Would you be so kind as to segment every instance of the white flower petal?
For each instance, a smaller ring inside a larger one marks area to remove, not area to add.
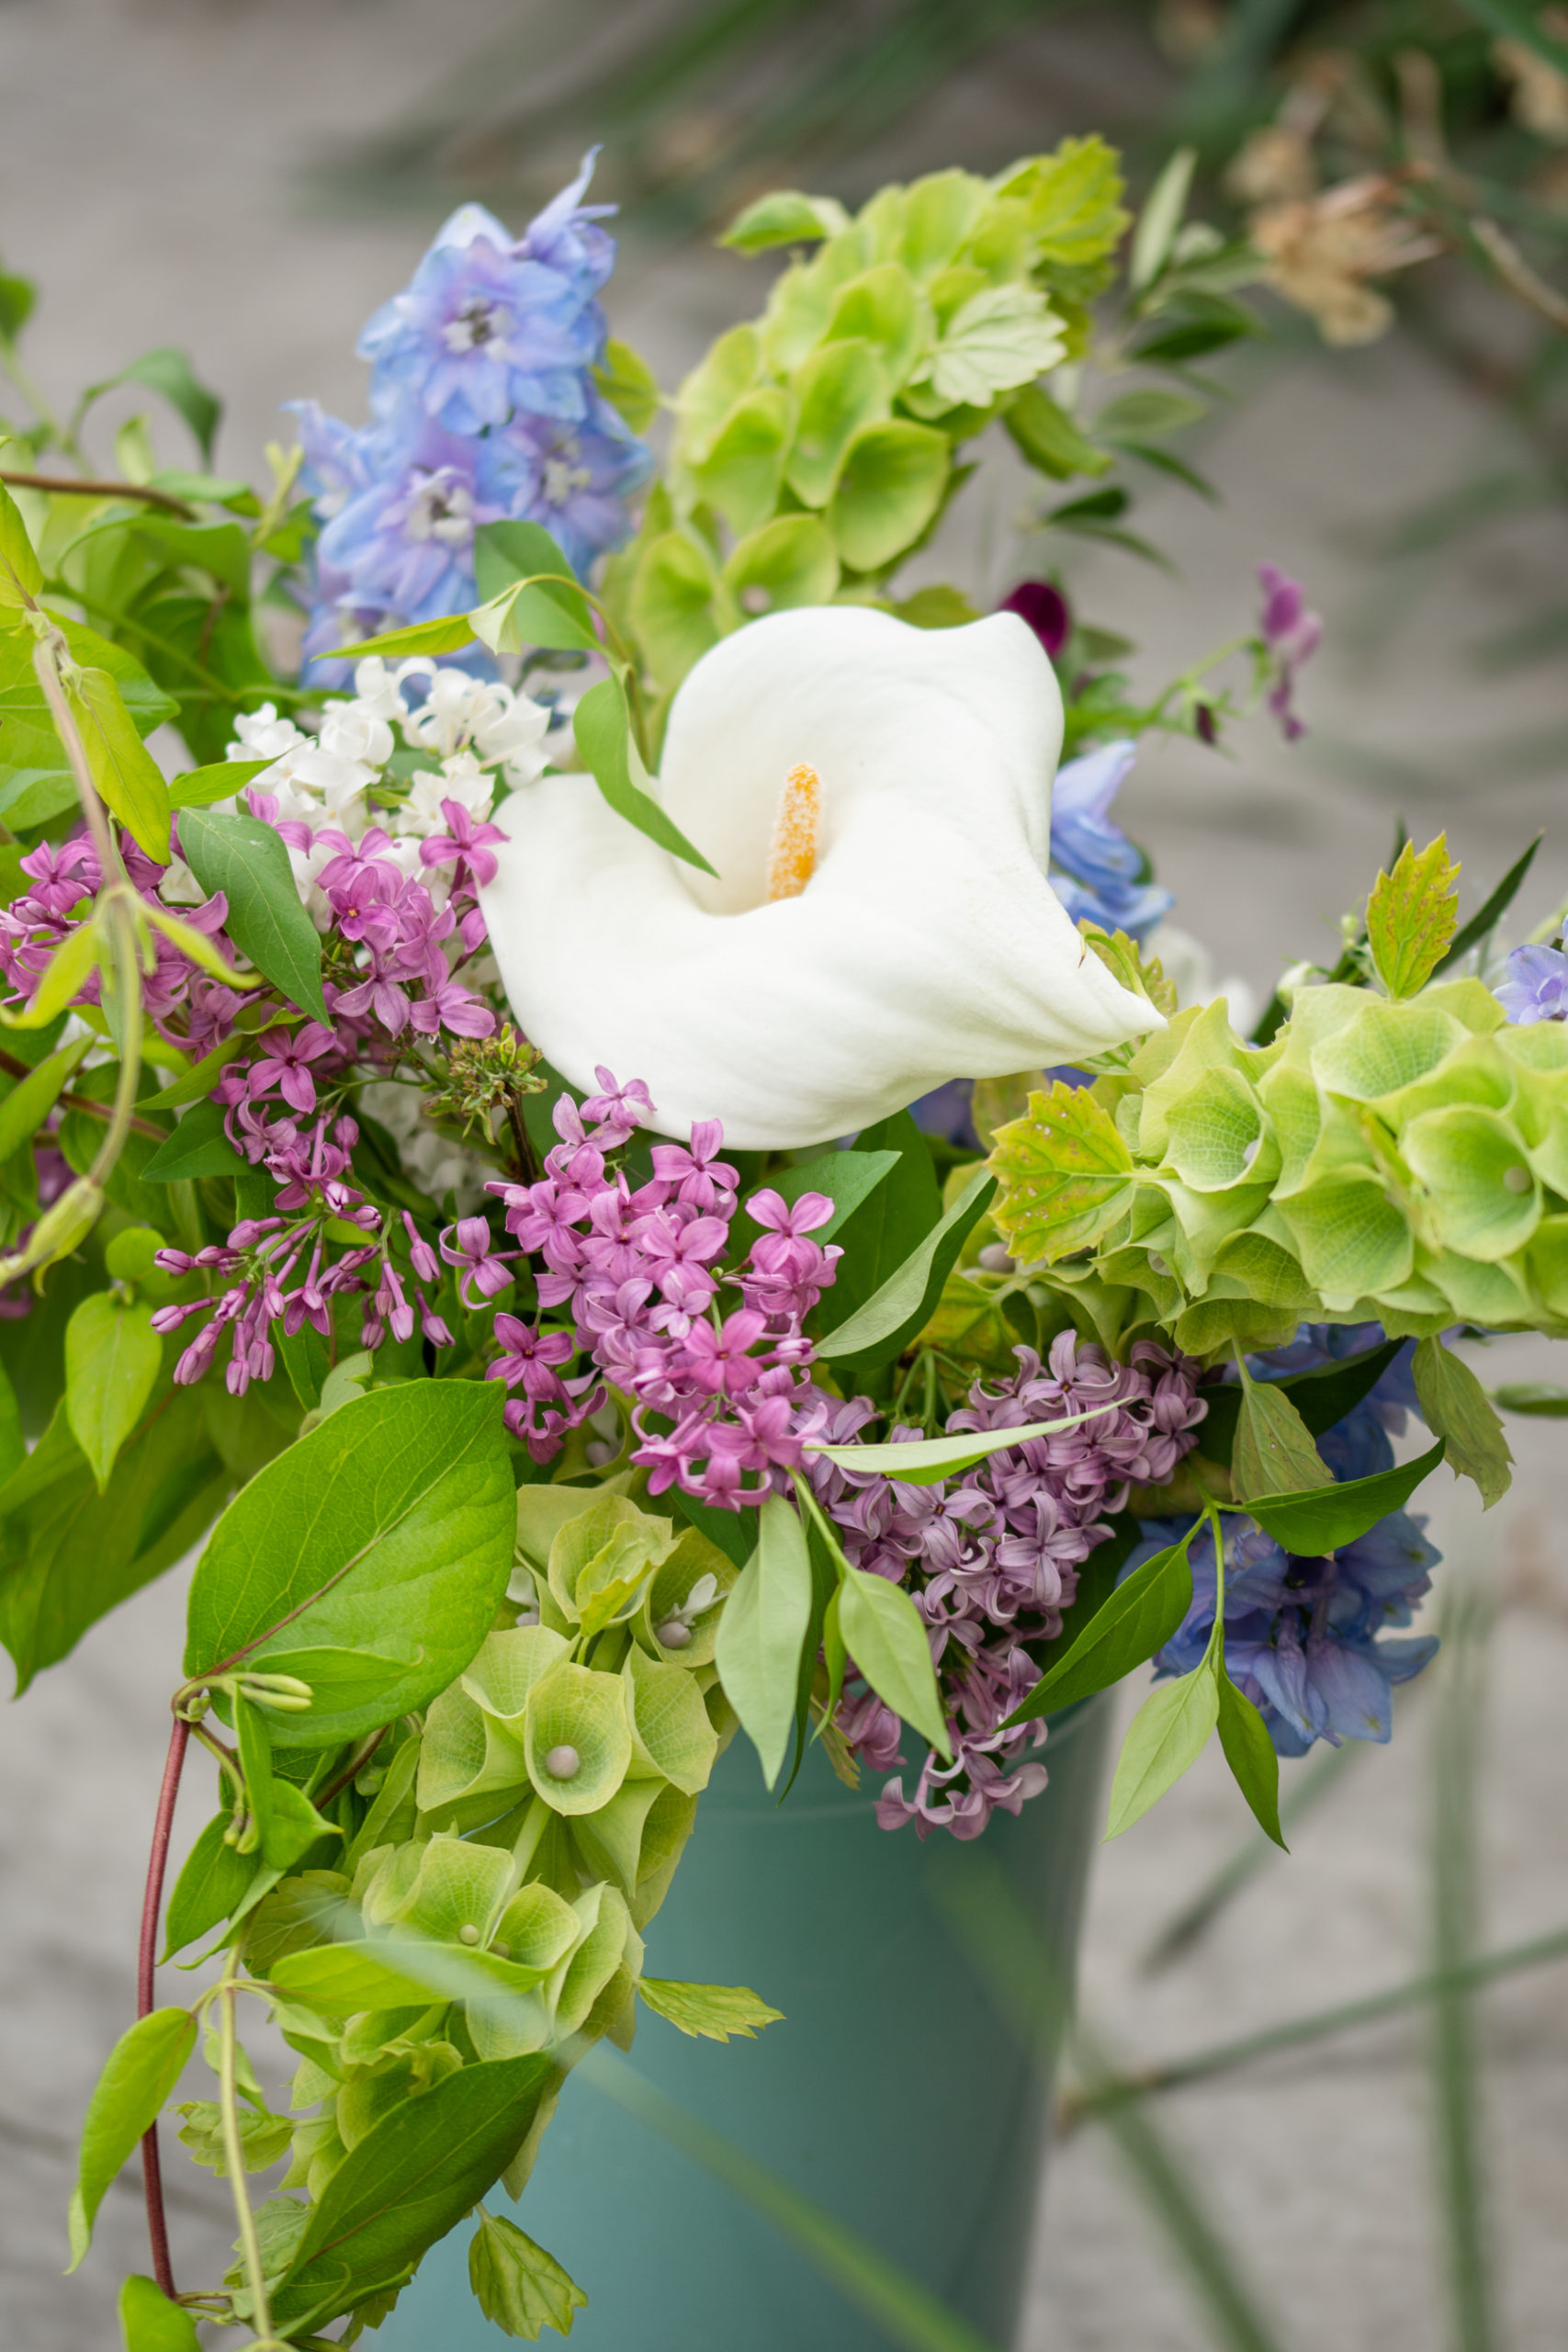
[[[1163,1024],[1149,1005],[1122,989],[1083,944],[1046,882],[1050,782],[1061,741],[1061,706],[1053,671],[1032,631],[1011,614],[947,631],[922,632],[870,609],[830,607],[785,612],[747,626],[706,654],[680,690],[671,715],[660,786],[665,807],[720,872],[716,883],[671,859],[615,816],[582,775],[550,776],[511,795],[496,816],[510,838],[481,903],[515,1017],[550,1061],[576,1084],[591,1086],[597,1064],[648,1082],[667,1133],[717,1116],[735,1148],[792,1147],[851,1133],[955,1076],[989,1077],[1072,1060]],[[816,870],[799,897],[764,903],[768,853],[784,779],[800,763],[820,777],[822,817]]]

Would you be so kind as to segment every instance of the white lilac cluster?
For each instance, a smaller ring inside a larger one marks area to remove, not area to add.
[[[326,700],[316,732],[308,732],[269,703],[238,718],[227,755],[231,762],[269,761],[247,789],[270,803],[266,819],[282,829],[302,899],[323,933],[332,916],[318,880],[335,846],[321,837],[302,847],[296,828],[310,828],[313,837],[337,832],[357,843],[374,823],[388,838],[379,854],[443,903],[449,877],[420,858],[422,843],[452,830],[443,803],[457,803],[474,825],[485,822],[500,792],[537,779],[550,758],[551,708],[506,685],[415,656],[394,665],[370,655],[355,667],[353,696]],[[408,756],[388,772],[400,750]]]

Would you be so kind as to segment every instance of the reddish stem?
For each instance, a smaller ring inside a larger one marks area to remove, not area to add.
[[[190,1731],[188,1723],[176,1717],[173,1725],[153,1830],[145,1889],[139,1952],[137,2018],[146,2018],[153,2008],[158,1924],[175,1803]],[[172,2268],[164,2201],[157,2126],[153,2123],[141,2142],[144,2188],[154,2275],[162,2292],[173,2301],[176,2292]]]

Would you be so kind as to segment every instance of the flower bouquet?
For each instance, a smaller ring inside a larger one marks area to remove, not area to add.
[[[907,2222],[899,2258],[999,2337],[1015,2305],[1044,2089],[977,2021],[941,2089],[919,2074],[940,1949],[908,1912],[930,1851],[979,1839],[1025,1875],[1067,1973],[1110,1686],[1156,1662],[1111,1783],[1111,1835],[1154,1805],[1216,1732],[1247,1805],[1278,1838],[1278,1761],[1325,1739],[1388,1737],[1390,1693],[1436,1646],[1408,1627],[1437,1556],[1405,1506],[1442,1459],[1495,1499],[1509,1460],[1493,1405],[1445,1334],[1568,1328],[1568,973],[1552,916],[1502,965],[1494,943],[1529,856],[1461,929],[1445,845],[1400,848],[1326,967],[1297,963],[1247,1038],[1111,807],[1141,734],[1168,729],[1215,744],[1251,708],[1298,732],[1292,684],[1318,633],[1296,583],[1264,565],[1261,621],[1145,702],[1047,563],[986,614],[957,586],[898,586],[998,427],[1052,504],[1025,528],[1121,541],[1140,467],[1192,476],[1167,443],[1204,404],[1192,363],[1258,326],[1237,291],[1260,263],[1184,212],[1180,158],[1129,227],[1114,154],[1089,138],[987,180],[956,170],[883,191],[852,218],[829,198],[767,196],[728,233],[741,253],[790,248],[759,318],[726,332],[670,401],[604,324],[612,245],[583,175],[519,237],[466,205],[364,334],[373,421],[350,429],[307,403],[269,490],[164,465],[137,419],[107,480],[41,409],[0,451],[3,1341],[0,1627],[23,1687],[118,1602],[199,1544],[147,1882],[138,2009],[91,2100],[70,2234],[80,2262],[105,2190],[141,2144],[152,2252],[121,2299],[128,2352],[192,2352],[207,2323],[265,2347],[349,2342],[385,2323],[426,2255],[454,2230],[483,2317],[517,2337],[566,2331],[651,2226],[666,2288],[638,2342],[863,2342],[757,2264],[710,2310],[678,2245],[682,2192],[578,2134],[576,2071],[743,2186],[893,2332],[899,2295],[829,2221],[619,2062],[645,2009],[688,2038],[785,2037],[770,1966],[802,1948],[836,1984],[781,2073],[808,2086],[807,2180],[869,2098]],[[239,2235],[224,2278],[176,2280],[164,2210],[159,2119],[199,2040],[215,2079],[175,2111],[188,2154],[229,2178]],[[172,399],[210,458],[213,400],[167,351],[126,371]],[[246,2055],[241,2015],[271,2017],[295,2068],[284,2109]],[[530,2232],[556,2178],[576,2199],[581,2282]],[[175,1793],[197,1766],[214,1814],[165,1886]],[[931,2119],[982,2184],[975,2211],[932,2165]],[[204,1992],[157,2001],[159,1959],[220,1963]],[[757,1987],[707,1980],[743,1928]],[[1389,1439],[1415,1414],[1431,1443],[1398,1464]],[[697,1973],[655,1973],[661,1934]]]

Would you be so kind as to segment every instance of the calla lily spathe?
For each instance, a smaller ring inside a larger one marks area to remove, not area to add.
[[[660,789],[665,808],[716,869],[716,881],[676,861],[615,816],[582,775],[547,776],[513,793],[496,814],[508,838],[480,902],[514,1016],[549,1060],[574,1083],[592,1088],[596,1066],[646,1080],[666,1132],[716,1116],[735,1148],[793,1148],[852,1133],[956,1076],[988,1077],[1074,1060],[1163,1024],[1147,1002],[1122,989],[1082,941],[1047,882],[1051,785],[1062,738],[1061,700],[1050,662],[1026,624],[1007,612],[948,631],[922,631],[870,608],[794,609],[748,624],[705,654],[678,690],[670,717]],[[802,766],[815,772],[816,839],[795,896],[767,897],[786,780]]]

